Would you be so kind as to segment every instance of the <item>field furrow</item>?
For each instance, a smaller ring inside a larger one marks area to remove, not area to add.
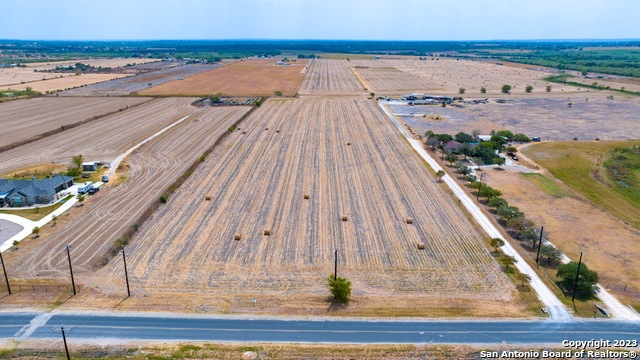
[[[354,281],[354,291],[361,294],[421,293],[426,296],[511,299],[513,287],[490,255],[483,239],[452,199],[442,191],[440,184],[397,133],[373,101],[361,99],[272,99],[265,103],[216,149],[177,192],[136,235],[130,248],[130,277],[141,287],[158,292],[175,286],[214,293],[300,293],[319,294],[325,291],[322,279],[333,271],[334,250],[338,250],[339,272]],[[117,262],[104,269],[115,275],[121,272]],[[426,250],[417,250],[418,241],[426,244]],[[407,217],[413,217],[413,224],[405,223]],[[234,234],[241,234],[241,240],[234,240]]]
[[[194,112],[197,108],[190,105],[194,99],[184,98],[168,98],[154,100],[127,110],[103,118],[0,153],[0,173],[4,173],[31,165],[55,162],[64,163],[70,163],[72,156],[82,154],[86,160],[111,160],[131,147],[180,118]]]
[[[11,144],[25,141],[35,136],[67,126],[119,111],[123,111],[128,108],[152,100],[148,98],[86,98],[82,99],[66,98],[41,97],[37,98],[0,103],[0,126],[3,130],[0,134],[0,148]]]
[[[219,136],[249,109],[245,107],[221,107],[201,110],[191,118],[143,146],[131,155],[129,160],[130,168],[127,181],[116,187],[106,187],[97,194],[90,198],[87,205],[68,223],[60,227],[40,246],[30,253],[15,253],[7,260],[19,265],[13,265],[15,275],[22,277],[52,277],[67,274],[66,258],[60,250],[66,244],[71,244],[75,271],[81,276],[87,274],[100,263],[116,239],[129,229],[151,204],[206,150],[213,145]],[[171,120],[176,121],[179,115],[169,115]]]
[[[298,92],[303,95],[334,94],[363,94],[364,90],[362,86],[351,70],[347,60],[319,59],[315,59],[310,63],[309,68]]]

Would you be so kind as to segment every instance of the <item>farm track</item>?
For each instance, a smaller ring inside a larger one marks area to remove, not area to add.
[[[337,94],[342,95],[349,94],[360,95],[364,93],[364,89],[351,70],[349,65],[346,60],[320,59],[314,59],[311,63],[309,68],[298,92],[302,95],[321,95]]]
[[[204,151],[211,147],[220,135],[250,108],[244,107],[219,107],[200,110],[189,119],[140,148],[130,158],[130,168],[126,182],[113,188],[107,187],[94,197],[99,201],[89,203],[80,214],[55,232],[31,253],[22,255],[15,266],[15,276],[24,278],[43,277],[54,277],[67,274],[66,256],[58,250],[68,243],[72,245],[74,271],[81,276],[86,275],[97,267],[112,246],[114,240],[124,233],[158,198]]]
[[[78,99],[41,97],[37,98],[21,100],[0,104],[0,126],[3,130],[0,134],[0,149],[5,149],[15,144],[23,143],[47,133],[77,124],[90,121],[96,118],[150,101],[152,98],[88,98]]]
[[[4,173],[31,165],[54,162],[69,163],[73,155],[82,154],[86,160],[109,160],[179,118],[188,115],[197,109],[189,104],[195,99],[183,98],[168,98],[154,100],[135,107],[74,128],[18,147],[4,152],[0,153],[0,173]]]
[[[135,236],[129,250],[129,272],[131,280],[149,291],[175,288],[204,289],[212,293],[325,293],[323,280],[333,269],[333,251],[337,248],[340,264],[339,273],[353,281],[355,291],[360,294],[419,293],[423,296],[510,300],[515,290],[484,246],[483,239],[449,196],[445,195],[434,177],[407,145],[373,102],[360,99],[330,99],[289,100],[271,99],[255,112],[217,148],[176,193]],[[119,278],[122,271],[120,262],[113,262],[104,270]],[[415,248],[418,241],[426,244],[425,251]],[[412,225],[404,223],[407,216],[415,219]],[[232,240],[236,233],[243,234],[240,241]],[[271,236],[262,235],[265,229],[270,230]],[[349,221],[340,221],[343,214]]]

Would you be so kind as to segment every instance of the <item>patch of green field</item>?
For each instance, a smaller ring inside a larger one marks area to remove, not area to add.
[[[74,195],[69,195],[62,200],[50,206],[46,206],[37,208],[30,209],[10,210],[0,210],[0,213],[20,216],[27,219],[34,221],[38,221],[40,220],[54,211],[64,204],[64,202],[72,198]]]
[[[559,198],[572,196],[568,192],[562,189],[559,184],[545,176],[541,174],[535,173],[521,173],[524,177],[542,190],[550,195]]]
[[[612,178],[610,169],[630,169],[626,175],[627,181],[635,176],[635,184],[640,183],[638,175],[640,169],[632,167],[640,165],[640,154],[625,155],[625,160],[616,155],[615,148],[627,148],[640,145],[639,141],[578,142],[571,141],[536,144],[522,150],[523,152],[532,159],[548,169],[553,175],[574,190],[628,224],[640,230],[640,186],[631,186],[627,183],[623,184],[619,179]]]

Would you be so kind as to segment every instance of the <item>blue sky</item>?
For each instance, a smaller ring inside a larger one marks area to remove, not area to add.
[[[501,39],[593,39],[640,38],[640,0],[368,0],[0,0],[0,39],[80,40],[159,39],[362,39],[385,40],[478,40]]]

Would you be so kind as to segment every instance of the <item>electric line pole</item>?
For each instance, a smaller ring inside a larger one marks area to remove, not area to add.
[[[72,266],[70,255],[70,248],[71,244],[69,244],[65,246],[65,249],[67,253],[68,260],[70,272],[71,280],[72,284],[73,294],[76,295],[76,290]]]
[[[574,284],[573,291],[572,302],[574,302],[575,297],[576,293],[578,278],[579,280],[579,275],[583,253],[584,252],[580,251],[580,256],[578,265],[575,279]]]
[[[542,226],[541,225],[541,230],[540,235],[538,247],[537,251],[536,264],[538,264],[540,253],[542,242],[543,235],[543,231],[544,227]]]
[[[124,246],[122,249],[122,253],[124,265],[125,277],[126,282],[127,290],[128,297],[130,297],[130,289],[128,276],[126,260],[125,250]]]
[[[0,254],[0,262],[2,263],[2,267],[9,295],[11,295],[12,294],[9,282],[8,277],[6,270],[4,261],[2,255],[1,251]]]

